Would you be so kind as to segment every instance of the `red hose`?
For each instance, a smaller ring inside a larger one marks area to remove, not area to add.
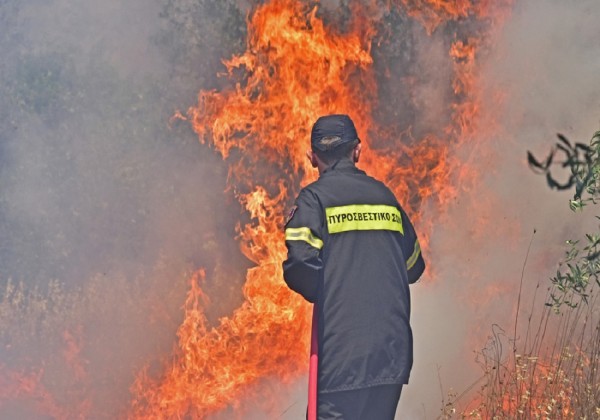
[[[317,306],[313,305],[313,313],[311,335],[310,362],[309,360],[308,403],[308,407],[307,420],[317,420],[317,385],[318,363],[318,341],[317,336],[318,332],[317,323],[318,319],[317,314]]]

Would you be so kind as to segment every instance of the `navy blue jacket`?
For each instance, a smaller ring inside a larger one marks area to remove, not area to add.
[[[317,305],[318,311],[319,374],[318,387],[320,393],[357,389],[386,384],[403,384],[408,382],[413,360],[413,344],[410,323],[410,299],[409,284],[416,282],[423,272],[425,265],[413,226],[391,191],[382,183],[368,176],[349,160],[342,160],[324,172],[319,179],[302,190],[296,200],[285,229],[288,258],[283,264],[284,278],[289,287]]]

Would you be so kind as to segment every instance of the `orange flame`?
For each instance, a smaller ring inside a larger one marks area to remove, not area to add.
[[[448,21],[468,18],[470,16],[474,16],[480,19],[489,19],[500,22],[509,15],[513,0],[507,0],[498,1],[490,0],[390,0],[393,5],[404,8],[407,14],[421,23],[430,34],[436,30],[440,25]]]
[[[386,149],[368,150],[361,164],[369,173],[386,182],[414,214],[424,199],[443,204],[456,194],[450,179],[454,170],[461,167],[451,155],[449,138],[456,141],[472,131],[477,107],[471,95],[474,83],[476,40],[456,41],[450,50],[456,75],[453,85],[456,99],[452,106],[455,121],[446,129],[447,140],[431,135],[419,140],[413,139],[409,133],[391,133],[374,125],[370,114],[376,103],[376,85],[370,48],[375,31],[373,19],[357,19],[348,33],[333,33],[317,15],[317,7],[309,10],[298,0],[271,1],[257,8],[250,18],[247,51],[224,62],[228,77],[235,82],[235,88],[226,92],[200,91],[198,107],[189,108],[187,116],[202,143],[210,143],[230,164],[228,184],[250,215],[252,222],[238,227],[242,252],[257,265],[248,271],[244,291],[246,301],[228,318],[221,319],[218,326],[209,329],[201,308],[204,298],[199,285],[205,275],[202,270],[193,277],[185,307],[186,317],[178,332],[179,342],[169,368],[161,380],[155,381],[144,374],[135,383],[131,417],[181,417],[187,415],[204,417],[237,401],[259,378],[271,376],[286,382],[305,373],[308,341],[308,306],[283,284],[281,265],[285,252],[282,230],[284,207],[303,185],[314,179],[315,175],[305,157],[311,125],[318,116],[330,113],[347,113],[351,115],[364,142],[368,145],[371,135],[384,136],[390,145]],[[431,30],[447,20],[467,16],[472,5],[469,1],[453,2],[424,0],[410,3],[409,14],[416,16]],[[366,6],[355,5],[355,15],[364,17],[373,12]]]
[[[474,6],[472,0],[396,0],[393,2],[398,3],[406,8],[407,14],[421,22],[428,32],[431,33],[442,23],[446,21],[468,16],[473,10]]]
[[[87,379],[87,373],[81,358],[82,342],[81,344],[82,327],[79,325],[74,335],[71,331],[67,330],[63,331],[63,337],[65,348],[63,351],[63,356],[68,365],[71,369],[77,381],[82,382]]]
[[[315,17],[316,8],[307,14],[300,2],[288,0],[267,4],[256,11],[251,20],[248,52],[224,62],[231,78],[236,70],[243,69],[248,77],[236,83],[235,91],[225,93],[213,92],[200,92],[199,107],[190,109],[188,113],[202,142],[210,141],[226,159],[232,148],[243,150],[245,154],[257,156],[293,177],[300,171],[305,174],[312,172],[304,157],[309,127],[323,113],[344,112],[356,114],[358,130],[365,133],[369,128],[369,91],[373,91],[374,81],[364,72],[372,62],[368,47],[369,39],[361,40],[357,34],[335,35],[327,33],[322,21]],[[246,170],[237,167],[231,172],[236,182],[243,181]],[[257,160],[254,165],[263,165]]]
[[[178,333],[179,347],[169,370],[161,382],[156,383],[142,376],[135,385],[134,417],[179,417],[188,414],[203,416],[227,406],[240,396],[240,391],[261,377],[272,375],[285,381],[298,376],[305,371],[308,327],[307,307],[300,298],[291,293],[282,282],[281,263],[285,254],[281,230],[285,205],[299,185],[309,182],[315,176],[304,157],[310,126],[318,116],[329,113],[347,113],[352,116],[364,141],[368,144],[371,131],[385,133],[371,124],[370,110],[374,105],[373,93],[376,89],[369,46],[374,30],[362,19],[348,34],[333,34],[316,15],[317,8],[307,11],[300,1],[286,0],[266,4],[256,9],[249,23],[248,51],[225,62],[229,78],[237,79],[234,90],[227,92],[200,92],[198,107],[189,109],[188,116],[202,143],[209,142],[228,160],[235,148],[244,155],[230,165],[229,183],[236,188],[240,202],[250,213],[253,222],[239,228],[243,253],[258,265],[249,271],[244,289],[246,301],[230,318],[223,318],[218,327],[209,330],[199,305],[202,295],[197,282],[205,275],[202,271],[193,278],[186,306],[186,318]],[[417,197],[416,209],[419,201],[434,196],[443,203],[453,194],[449,180],[450,168],[448,146],[434,135],[418,143],[405,134],[406,145],[396,142],[393,149],[367,154],[363,164],[370,173],[386,181],[401,198]],[[465,71],[455,84],[456,94],[467,95],[469,74]],[[456,54],[465,56],[463,44],[455,44]],[[464,109],[457,106],[456,113],[462,115]],[[472,67],[456,66],[459,70]],[[244,77],[236,76],[241,69]]]
[[[18,408],[20,401],[24,401],[23,408],[27,407],[27,410],[33,418],[34,413],[40,415],[46,415],[56,419],[79,418],[84,418],[86,417],[90,407],[89,401],[82,402],[73,407],[66,408],[60,404],[49,390],[43,383],[44,369],[34,370],[11,370],[0,364],[0,409],[0,417],[7,418],[15,414],[10,414],[13,408],[7,403],[12,402],[12,405]],[[22,414],[22,410],[16,410]]]

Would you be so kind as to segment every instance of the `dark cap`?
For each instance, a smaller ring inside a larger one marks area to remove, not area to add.
[[[312,128],[311,137],[311,146],[313,150],[318,150],[324,152],[334,149],[342,145],[350,143],[359,139],[353,122],[348,115],[340,114],[321,116],[315,123]],[[325,138],[333,138],[325,142],[321,141]]]

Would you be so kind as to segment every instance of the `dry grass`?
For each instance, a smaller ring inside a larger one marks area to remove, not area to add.
[[[518,313],[516,321],[524,323],[523,334],[511,336],[498,326],[493,327],[491,337],[485,348],[478,353],[478,360],[484,372],[482,378],[476,383],[480,386],[475,393],[467,391],[460,395],[449,396],[450,402],[444,406],[439,418],[488,419],[600,419],[600,302],[596,293],[591,289],[586,301],[573,295],[565,297],[577,305],[561,307],[558,311],[550,305],[533,301],[527,318]],[[547,302],[559,292],[551,287],[546,296]]]
[[[144,364],[170,353],[176,330],[182,319],[181,302],[185,301],[186,277],[171,279],[166,272],[157,267],[149,276],[130,279],[117,275],[112,276],[98,275],[89,279],[78,288],[67,288],[57,281],[51,281],[45,289],[27,287],[24,283],[5,281],[0,290],[0,418],[37,418],[42,415],[57,418],[116,418],[129,407],[129,388]]]

